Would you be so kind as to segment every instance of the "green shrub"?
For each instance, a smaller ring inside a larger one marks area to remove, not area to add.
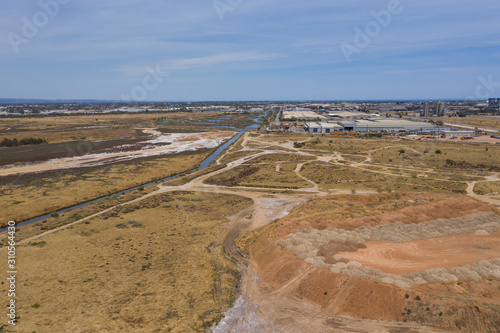
[[[28,244],[29,246],[38,247],[42,247],[46,245],[47,243],[45,241],[41,241],[39,242],[32,242]]]
[[[132,226],[131,227],[135,228],[142,227],[143,225],[143,224],[138,222],[134,220],[130,220],[132,221],[128,221],[128,224]]]

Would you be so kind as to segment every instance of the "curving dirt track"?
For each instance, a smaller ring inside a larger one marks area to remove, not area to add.
[[[320,190],[318,184],[302,176],[298,165],[295,171],[297,175],[310,183],[312,187],[307,189],[287,190],[286,194],[270,194],[269,189],[263,188],[217,186],[204,184],[203,180],[242,164],[255,157],[284,151],[273,150],[268,142],[251,139],[248,131],[242,138],[242,150],[251,150],[255,153],[232,162],[222,169],[196,178],[184,185],[168,187],[160,186],[160,190],[130,202],[135,202],[160,193],[185,190],[234,194],[254,199],[254,207],[250,210],[236,213],[228,225],[229,232],[224,244],[224,250],[227,257],[236,263],[244,278],[241,290],[243,308],[232,321],[228,320],[227,327],[215,332],[442,332],[446,331],[410,324],[395,324],[344,317],[333,317],[334,314],[347,315],[348,311],[333,311],[331,307],[349,309],[349,305],[341,304],[358,288],[363,297],[369,293],[370,289],[363,290],[353,282],[346,283],[347,279],[338,279],[334,282],[347,287],[341,290],[337,298],[338,304],[327,304],[329,312],[317,306],[326,294],[320,289],[316,300],[300,288],[312,281],[328,284],[332,279],[330,274],[305,264],[299,274],[283,285],[274,288],[271,283],[262,283],[257,272],[265,279],[264,264],[244,258],[233,242],[240,231],[247,229],[255,230],[289,213],[294,206],[303,200],[329,194]],[[472,234],[397,244],[381,243],[367,243],[368,248],[354,253],[343,253],[344,256],[372,267],[396,274],[411,272],[434,267],[452,267],[483,258],[488,251],[498,253],[500,249],[500,233],[488,236],[481,236]],[[405,221],[413,223],[435,215],[441,217],[444,209],[450,210],[449,215],[453,215],[451,204],[459,200],[462,210],[481,211],[486,209],[471,199],[453,198],[446,201],[428,205],[423,212],[420,207],[408,207],[382,216],[345,219],[343,228],[352,228],[362,225],[370,225],[400,220],[402,212],[411,211],[410,217]],[[286,269],[296,258],[289,253],[282,253],[283,261],[278,263],[271,257],[282,250],[273,243],[265,255],[273,269]],[[294,149],[290,143],[278,144],[273,144],[288,149],[287,153],[315,156],[317,160],[335,164],[342,157],[333,151],[331,156],[318,156]],[[279,238],[292,230],[304,227],[311,222],[300,219],[282,227],[275,235]],[[375,170],[365,169],[368,159],[362,163],[347,162],[341,165],[362,169],[370,172],[395,174],[387,170]],[[70,224],[22,242],[24,243],[70,226]],[[258,150],[248,147],[248,141],[262,143]],[[80,223],[112,209],[106,210],[74,223]],[[379,288],[374,282],[363,282],[372,289]],[[394,320],[390,315],[380,314],[379,319]],[[320,223],[328,226],[337,222],[326,219]],[[448,253],[446,249],[452,243],[456,252]],[[328,291],[328,299],[333,291],[339,289],[332,285]],[[397,291],[391,289],[391,295],[405,296]],[[372,313],[366,309],[366,313],[358,311],[361,317]],[[486,201],[484,197],[470,194],[475,198]],[[314,280],[318,277],[328,274],[328,278]],[[386,291],[381,289],[379,296],[384,297]],[[366,306],[381,305],[380,301]],[[294,297],[302,292],[301,299]],[[318,283],[314,288],[324,288]],[[420,260],[415,264],[415,257]],[[389,297],[385,302],[392,302]]]

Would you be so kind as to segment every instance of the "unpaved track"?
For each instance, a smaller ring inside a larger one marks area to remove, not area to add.
[[[373,320],[366,320],[350,317],[333,317],[323,310],[311,304],[296,298],[285,296],[286,290],[274,291],[262,285],[254,267],[252,263],[245,274],[241,288],[241,302],[237,302],[238,309],[232,316],[230,310],[227,314],[223,324],[216,327],[213,332],[220,333],[224,332],[241,333],[246,332],[273,333],[279,332],[288,333],[309,333],[313,332],[338,333],[420,333],[432,333],[455,332],[451,330],[440,329],[409,323],[391,323]]]
[[[311,184],[311,188],[298,190],[238,186],[234,187],[209,185],[204,183],[206,179],[236,167],[256,157],[268,154],[280,153],[314,156],[316,160],[334,164],[343,158],[336,152],[326,156],[319,156],[293,148],[290,142],[281,144],[272,144],[251,138],[248,131],[241,137],[243,150],[256,152],[252,154],[229,163],[225,168],[197,177],[183,186],[162,186],[156,191],[120,205],[122,206],[140,201],[159,194],[174,191],[196,191],[237,195],[251,198],[254,202],[253,207],[232,217],[227,226],[229,230],[228,235],[223,244],[224,254],[236,264],[243,277],[240,293],[245,297],[244,308],[238,317],[228,323],[230,329],[217,332],[372,332],[446,332],[446,330],[432,328],[409,324],[394,324],[367,320],[333,317],[309,303],[286,296],[286,290],[308,274],[307,269],[302,276],[280,290],[271,290],[261,285],[253,263],[243,256],[235,245],[234,240],[240,231],[248,229],[254,230],[271,223],[273,214],[267,213],[271,209],[281,210],[275,214],[281,214],[288,209],[285,203],[296,200],[297,205],[301,201],[330,193],[319,190],[319,185],[299,174],[304,163],[298,164],[294,173]],[[19,244],[24,244],[99,216],[104,213],[112,210],[115,206],[72,223],[24,240]],[[363,168],[368,159],[361,163],[347,162],[343,166],[363,169],[372,172],[378,171]],[[263,146],[258,149],[248,147],[248,141],[257,141]],[[275,199],[277,203],[275,207],[266,205],[264,199]],[[281,146],[289,151],[265,149],[271,146]],[[471,190],[468,194],[480,200],[488,202],[484,196],[476,196]],[[269,194],[269,190],[276,191],[283,190],[287,193]],[[397,175],[386,170],[378,172],[393,175]],[[472,189],[474,185],[471,181],[468,186]],[[218,165],[225,153],[217,161]]]
[[[313,185],[313,186],[314,187],[305,189],[306,190],[312,191],[319,192],[319,185],[316,183],[300,174],[300,172],[302,168],[307,162],[305,163],[301,163],[297,164],[297,166],[294,171],[297,176],[302,179]]]
[[[474,192],[474,188],[476,184],[485,181],[492,181],[490,182],[499,181],[500,179],[500,173],[496,173],[489,176],[484,177],[484,180],[478,181],[474,181],[468,182],[467,193],[467,195],[472,197],[478,200],[500,207],[500,200],[496,200],[487,196],[488,195],[479,195]]]

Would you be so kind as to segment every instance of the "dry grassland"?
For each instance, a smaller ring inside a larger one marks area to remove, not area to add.
[[[496,195],[500,193],[500,183],[499,181],[495,181],[493,182],[482,182],[476,183],[474,187],[474,191],[476,194],[483,195]]]
[[[39,137],[44,138],[50,143],[55,143],[82,140],[104,140],[136,137],[142,135],[141,131],[136,129],[143,128],[177,129],[177,132],[187,132],[209,130],[210,126],[196,124],[196,122],[202,122],[206,119],[216,118],[226,116],[222,113],[165,112],[167,113],[155,113],[103,115],[47,117],[5,118],[1,120],[0,131],[0,140],[4,138],[15,139],[21,139],[25,137]],[[214,122],[214,125],[227,125],[241,128],[251,123],[251,118],[256,116],[252,114],[245,115],[229,115],[230,119],[223,122]],[[171,119],[168,123],[161,118]]]
[[[369,154],[367,153],[359,153],[357,154],[343,154],[341,155],[343,159],[347,161],[352,162],[360,163],[365,161],[369,156]]]
[[[458,162],[465,162],[474,166],[481,164],[488,166],[498,166],[498,156],[500,156],[500,146],[473,144],[462,144],[427,141],[418,142],[387,138],[364,138],[329,136],[308,136],[291,134],[290,136],[264,135],[258,139],[279,142],[305,142],[304,150],[312,149],[316,151],[337,152],[347,156],[346,160],[361,162],[366,158],[366,154],[371,155],[373,164],[382,164],[386,165],[434,167],[441,168],[447,166],[446,161],[448,159]],[[312,142],[319,139],[320,143]],[[440,153],[435,152],[440,149]],[[404,153],[400,152],[403,148]]]
[[[461,294],[454,289],[452,295],[440,302],[441,290],[417,294],[417,289],[402,289],[392,284],[351,277],[312,267],[276,242],[308,227],[320,230],[335,228],[348,230],[398,222],[417,223],[443,217],[450,218],[491,211],[486,205],[456,193],[464,193],[472,181],[492,179],[497,166],[500,147],[427,142],[412,142],[388,138],[376,139],[295,134],[259,134],[254,132],[239,140],[219,162],[208,168],[163,184],[168,186],[185,185],[184,189],[201,189],[203,184],[190,181],[199,176],[218,171],[237,159],[268,150],[286,150],[293,153],[273,153],[257,157],[207,178],[205,184],[248,188],[232,188],[230,193],[255,194],[255,212],[247,211],[237,218],[248,220],[266,213],[265,196],[287,188],[281,195],[297,200],[302,193],[314,198],[294,208],[290,214],[257,231],[244,231],[235,241],[242,253],[252,258],[264,287],[276,288],[281,295],[299,297],[327,310],[332,315],[352,315],[362,318],[427,322],[443,327],[458,326],[452,323],[460,315],[470,327],[482,329],[493,322],[492,314],[499,313],[479,292],[490,292],[495,297],[500,294],[499,280],[481,280]],[[179,332],[202,331],[221,318],[233,299],[232,291],[240,277],[236,267],[223,256],[222,244],[228,234],[227,218],[250,208],[254,201],[243,197],[217,194],[218,189],[213,187],[213,192],[168,192],[129,204],[124,204],[91,220],[43,237],[19,248],[19,259],[25,283],[20,298],[20,326],[28,332],[90,332],[113,331],[140,332]],[[91,169],[22,177],[14,184],[3,184],[0,203],[12,216],[37,215],[66,206],[194,168],[207,156],[208,151],[130,162]],[[166,114],[160,115],[174,120],[163,126],[157,115],[131,115],[135,122],[147,122],[144,127],[163,127],[166,132],[198,127],[195,123],[220,116],[216,114],[189,114],[191,122]],[[452,312],[453,306],[463,307],[468,297],[475,297],[488,304],[473,303],[481,308],[483,320],[476,324],[466,310]],[[71,216],[59,220],[55,218],[25,228],[19,235],[25,237],[68,221]],[[87,213],[75,212],[81,216],[113,206],[125,197],[90,206]],[[475,184],[475,191],[497,192],[497,182],[482,182]],[[417,295],[425,294],[428,310],[412,303]],[[117,125],[105,117],[110,126],[130,126],[129,120],[117,120]],[[325,196],[331,189],[353,194]],[[386,193],[370,195],[355,195],[363,191]],[[306,142],[302,148],[294,148],[293,142]],[[246,116],[239,119],[241,126],[250,118]],[[128,196],[136,197],[143,192],[138,191]],[[354,242],[342,246],[361,246]],[[430,319],[418,319],[422,316],[428,314]]]
[[[29,137],[39,137],[46,138],[49,143],[53,143],[80,140],[104,140],[118,138],[127,138],[135,136],[134,126],[140,127],[140,123],[145,126],[147,122],[152,122],[160,116],[157,114],[125,114],[123,115],[104,115],[82,116],[49,117],[33,118],[10,118],[2,119],[2,125],[0,129],[0,137],[14,138]]]
[[[314,157],[295,154],[275,153],[273,154],[267,154],[256,157],[248,161],[248,163],[259,164],[271,163],[282,162],[305,162],[309,161],[314,160]]]
[[[302,167],[301,174],[307,178],[320,185],[321,188],[326,190],[333,189],[337,189],[359,191],[367,190],[381,192],[389,192],[393,191],[402,192],[406,191],[411,192],[417,191],[420,192],[445,192],[464,193],[467,187],[467,183],[441,180],[430,178],[412,176],[414,177],[400,176],[374,172],[357,168],[344,167],[322,162],[313,162]]]
[[[275,165],[252,164],[239,166],[227,171],[211,177],[204,182],[208,184],[224,186],[244,186],[257,187],[280,188],[290,188],[294,189],[311,187],[311,184],[296,175],[294,171],[297,166],[297,163],[289,162],[280,163],[280,169],[278,172]]]
[[[245,151],[237,151],[231,150],[233,151],[230,151],[226,154],[220,159],[220,163],[225,164],[229,163],[233,161],[250,155],[255,154],[256,151],[251,150]]]
[[[158,186],[154,185],[153,186],[141,187],[136,190],[125,193],[121,193],[89,204],[85,206],[70,210],[60,214],[56,214],[40,221],[19,227],[16,232],[16,238],[17,242],[39,235],[46,232],[75,222],[85,217],[92,216],[90,215],[101,213],[103,217],[110,216],[108,212],[102,213],[103,211],[139,198],[152,192],[158,190]],[[0,233],[0,247],[5,246],[8,242],[8,233]]]
[[[137,132],[133,129],[105,127],[97,128],[80,129],[53,131],[48,130],[44,131],[32,131],[26,132],[22,131],[0,134],[1,138],[15,139],[14,138],[20,139],[26,137],[40,137],[46,139],[48,143],[56,143],[73,141],[88,140],[92,141],[97,140],[107,140],[116,139],[133,138],[137,136]]]
[[[89,169],[65,170],[40,174],[31,174],[0,178],[0,203],[3,213],[0,219],[0,223],[5,223],[11,220],[21,221],[76,204],[126,189],[195,168],[208,156],[209,151],[205,150],[201,152],[175,155],[156,159],[127,162]]]
[[[443,122],[447,122],[461,124],[467,124],[477,126],[483,126],[487,127],[500,128],[500,116],[487,116],[483,117],[452,117],[430,118],[427,119],[437,120],[435,119],[442,120]]]
[[[486,170],[492,167],[498,167],[498,156],[500,156],[500,146],[471,145],[467,144],[441,143],[427,142],[401,142],[400,147],[388,148],[375,152],[372,156],[373,163],[390,164],[394,164],[404,166],[417,166],[443,168],[447,165],[446,160],[451,160],[455,162],[464,162],[470,164],[469,169],[473,169],[480,164],[484,165]],[[405,152],[401,153],[402,148]]]
[[[155,196],[132,205],[115,209],[109,217],[92,219],[89,224],[81,224],[44,237],[40,240],[18,248],[19,266],[23,282],[18,299],[19,332],[96,332],[113,331],[136,332],[183,332],[202,331],[221,318],[221,312],[228,308],[232,299],[232,290],[238,282],[239,274],[235,266],[223,256],[221,245],[228,230],[223,226],[234,212],[248,208],[253,201],[237,196],[184,192],[174,192]],[[6,283],[1,289],[5,293]]]

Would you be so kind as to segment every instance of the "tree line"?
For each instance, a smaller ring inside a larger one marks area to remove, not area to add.
[[[35,138],[29,137],[31,138],[24,138],[20,140],[16,138],[12,139],[4,138],[0,143],[0,147],[11,147],[29,145],[34,145],[46,143],[48,142],[44,139],[40,138]]]

